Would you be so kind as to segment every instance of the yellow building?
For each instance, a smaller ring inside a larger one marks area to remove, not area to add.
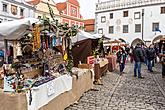
[[[49,3],[51,8],[52,8],[55,15],[56,15],[55,18],[56,19],[60,21],[60,18],[59,13],[56,7],[55,6],[55,2],[52,0],[41,0],[41,1],[36,7],[35,18],[40,18],[38,19],[45,17],[51,20],[52,20],[51,16],[50,15],[49,9],[47,3]]]

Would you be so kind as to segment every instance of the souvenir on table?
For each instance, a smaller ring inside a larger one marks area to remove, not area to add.
[[[4,79],[4,92],[15,92],[16,86],[15,82],[15,78],[12,76],[5,76]]]

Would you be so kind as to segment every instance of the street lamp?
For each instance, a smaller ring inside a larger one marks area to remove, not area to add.
[[[142,40],[144,40],[144,9],[142,9]]]

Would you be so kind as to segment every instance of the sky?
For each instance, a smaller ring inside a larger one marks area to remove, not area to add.
[[[78,0],[80,4],[80,12],[84,19],[88,19],[95,18],[95,3],[96,3],[99,1],[97,0]],[[67,0],[53,0],[57,3],[59,2],[63,2]],[[101,2],[104,1],[108,1],[106,0],[99,0]]]

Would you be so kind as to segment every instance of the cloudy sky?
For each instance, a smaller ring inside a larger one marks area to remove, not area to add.
[[[99,1],[97,0],[78,0],[80,4],[80,10],[83,17],[83,18],[88,19],[96,17],[95,16],[95,3],[96,3]],[[57,3],[58,2],[63,2],[67,0],[53,0]],[[100,1],[108,1],[106,0],[99,0]]]

